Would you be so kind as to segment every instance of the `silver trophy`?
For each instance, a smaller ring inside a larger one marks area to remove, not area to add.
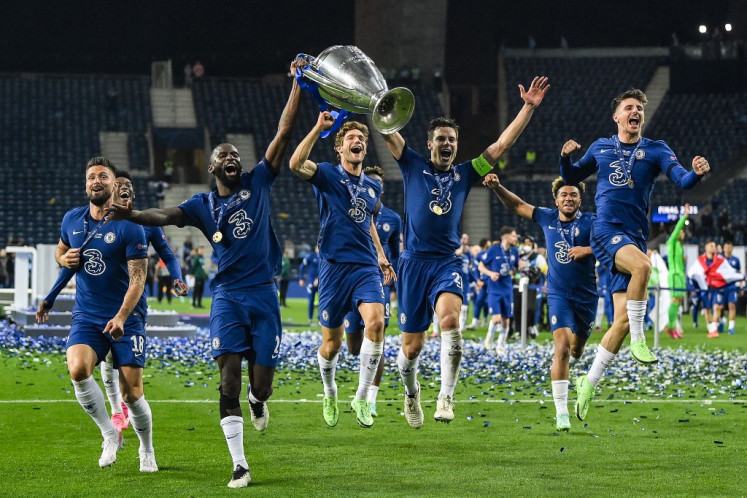
[[[303,76],[317,84],[320,97],[334,107],[356,113],[371,114],[374,127],[383,134],[392,134],[403,128],[414,113],[414,96],[408,88],[400,87],[389,90],[385,80],[373,61],[355,46],[336,45],[326,49],[316,58],[300,53],[296,60],[296,66]]]

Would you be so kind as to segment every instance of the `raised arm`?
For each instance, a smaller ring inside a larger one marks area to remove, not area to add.
[[[520,94],[524,104],[515,118],[501,134],[498,139],[483,152],[482,157],[491,167],[495,165],[499,157],[511,148],[523,131],[529,122],[535,109],[539,106],[550,87],[547,77],[534,77],[529,88],[526,92],[524,86],[519,84]]]
[[[128,200],[127,201],[118,203],[113,203],[105,210],[111,214],[104,223],[115,220],[127,220],[141,225],[152,226],[158,226],[175,225],[182,226],[184,222],[183,210],[178,207],[162,208],[151,208],[144,210],[132,210],[132,201]]]
[[[330,128],[335,120],[329,112],[324,111],[319,114],[317,122],[309,133],[299,144],[290,159],[290,169],[301,179],[306,180],[312,177],[317,169],[317,164],[310,160],[308,158],[312,149],[319,137],[321,132]]]
[[[588,153],[580,160],[576,164],[572,163],[571,154],[581,149],[581,145],[573,140],[569,140],[562,146],[560,157],[560,168],[561,176],[566,184],[576,184],[584,180],[596,170],[596,163],[593,155]]]
[[[678,163],[670,165],[665,172],[670,179],[684,189],[692,189],[703,177],[710,170],[710,166],[707,160],[703,157],[699,156],[695,156],[692,161],[692,171],[687,171],[680,165]]]
[[[528,204],[515,194],[502,186],[497,175],[491,173],[487,175],[483,181],[483,185],[489,187],[496,195],[504,206],[513,212],[524,218],[531,220],[535,206]]]
[[[281,114],[276,135],[268,146],[265,156],[271,168],[275,175],[279,174],[282,168],[282,162],[285,155],[287,146],[297,119],[301,91],[298,86],[297,81],[293,78],[292,88],[287,102]],[[295,74],[295,65],[293,62],[290,69],[291,74]]]
[[[405,142],[404,138],[400,134],[399,132],[395,132],[395,133],[387,135],[382,135],[387,146],[393,156],[395,160],[399,160],[401,157],[404,150]]]
[[[124,323],[130,315],[137,304],[144,291],[144,287],[147,268],[147,258],[128,260],[129,281],[129,285],[121,306],[117,313],[105,326],[103,333],[110,333],[113,339],[118,339],[124,335]]]

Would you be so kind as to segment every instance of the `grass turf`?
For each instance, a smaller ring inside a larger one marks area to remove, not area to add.
[[[276,378],[269,430],[264,434],[256,433],[246,417],[244,440],[253,480],[248,491],[257,496],[320,495],[430,495],[434,496],[513,495],[741,495],[745,488],[747,405],[721,392],[678,399],[639,399],[642,394],[614,391],[615,396],[601,396],[594,401],[586,423],[572,419],[571,433],[555,433],[553,400],[528,396],[505,403],[505,387],[490,387],[465,378],[457,389],[456,420],[447,426],[432,421],[437,385],[424,381],[425,426],[418,432],[408,427],[402,414],[402,393],[395,369],[388,369],[379,396],[379,417],[371,430],[358,427],[348,404],[358,376],[352,371],[338,371],[341,415],[339,426],[328,430],[321,419],[320,384],[317,371],[279,370]],[[160,496],[209,496],[226,494],[231,464],[218,420],[216,364],[162,368],[150,362],[146,368],[145,391],[154,412],[154,440],[160,472],[150,475],[138,473],[137,439],[131,428],[125,434],[128,442],[112,469],[99,469],[100,433],[75,401],[62,354],[14,354],[0,349],[0,469],[4,469],[1,496],[44,495],[91,496],[103,493]],[[705,357],[717,347],[731,355],[744,355],[745,318],[739,319],[737,335],[708,340],[703,332],[687,327],[684,341],[661,337],[662,347],[701,352]],[[291,299],[282,319],[305,322],[305,301]],[[530,393],[538,388],[515,377],[510,389]],[[479,340],[484,334],[484,329],[466,335]],[[598,342],[602,334],[593,334],[590,344]],[[548,342],[551,334],[543,333],[539,340]],[[745,372],[734,372],[734,378],[742,378]]]

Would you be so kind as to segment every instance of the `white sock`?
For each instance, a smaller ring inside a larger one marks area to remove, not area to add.
[[[100,365],[101,376],[104,384],[106,393],[111,409],[112,415],[116,413],[123,413],[122,406],[122,399],[119,384],[119,370],[113,368],[112,363],[104,360]]]
[[[568,402],[567,404],[568,396],[569,380],[559,380],[557,381],[552,381],[552,392],[557,415],[568,414]]]
[[[370,403],[376,403],[377,399],[377,395],[379,390],[379,386],[371,385],[369,388],[366,400]]]
[[[503,327],[502,324],[498,324],[496,328],[498,333],[498,346],[505,346],[507,342],[508,330]]]
[[[728,322],[728,329],[731,330],[735,328],[735,320],[731,320],[731,318]]]
[[[435,333],[439,333],[440,331],[440,325],[437,314],[434,311],[433,316],[433,332]]]
[[[462,335],[460,330],[449,330],[441,332],[441,347],[440,356],[441,378],[441,387],[439,397],[444,396],[448,396],[453,399],[454,392],[458,377],[461,363],[463,342]]]
[[[118,433],[112,422],[106,409],[106,403],[103,392],[92,376],[80,381],[72,381],[76,397],[79,403],[94,421],[99,428],[104,439],[110,439],[118,437]]]
[[[419,356],[411,360],[407,359],[402,349],[400,349],[397,360],[398,368],[401,377],[405,388],[406,394],[409,396],[414,396],[417,392],[417,379]]]
[[[462,304],[460,311],[459,320],[459,328],[460,330],[464,330],[466,326],[466,323],[468,314],[468,310],[469,308],[467,304]]]
[[[239,416],[228,416],[220,420],[221,427],[224,433],[233,464],[233,468],[239,465],[246,469],[250,469],[244,453],[243,434],[243,418]]]
[[[628,300],[626,305],[627,309],[627,313],[629,321],[631,342],[639,340],[645,340],[643,324],[647,304],[645,300],[643,301]]]
[[[716,322],[709,322],[707,326],[708,330],[709,333],[717,331],[718,327],[718,323]]]
[[[360,360],[359,383],[355,399],[366,399],[368,394],[369,389],[376,374],[383,350],[383,341],[375,342],[364,336],[360,351]]]
[[[331,360],[324,359],[318,351],[317,357],[321,374],[324,387],[324,391],[325,395],[334,397],[337,396],[337,385],[335,379],[336,368],[339,356],[339,353],[334,356]]]
[[[143,394],[139,399],[132,403],[125,403],[129,410],[129,418],[140,441],[140,453],[153,453],[152,432],[152,413],[150,407]]]
[[[592,386],[597,386],[609,365],[615,357],[617,355],[606,350],[603,346],[599,345],[592,365],[587,375],[587,379]]]
[[[258,400],[250,389],[249,393],[248,394],[248,400],[250,404],[264,403],[267,400],[262,401]]]
[[[495,331],[497,326],[497,324],[495,324],[491,321],[489,324],[488,329],[486,336],[485,342],[488,343],[492,342],[494,338]]]

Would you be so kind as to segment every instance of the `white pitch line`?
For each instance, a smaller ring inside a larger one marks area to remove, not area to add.
[[[649,399],[627,400],[617,399],[607,400],[592,400],[593,404],[621,403],[626,404],[665,403],[670,404],[685,403],[689,404],[696,403],[708,405],[718,403],[745,404],[747,400],[707,399]],[[458,404],[494,403],[501,404],[521,403],[552,404],[552,399],[545,400],[531,399],[516,399],[512,400],[500,399],[468,399],[466,400],[454,400]],[[38,400],[0,400],[0,404],[39,404],[62,403],[77,403],[77,399]],[[216,403],[218,399],[158,400],[149,399],[148,403],[179,404],[203,404]],[[268,403],[312,403],[317,404],[322,403],[322,399],[299,399],[295,400],[281,399],[270,399]],[[377,403],[402,403],[402,398],[393,400],[377,400]],[[434,403],[438,400],[421,400],[421,403]]]

